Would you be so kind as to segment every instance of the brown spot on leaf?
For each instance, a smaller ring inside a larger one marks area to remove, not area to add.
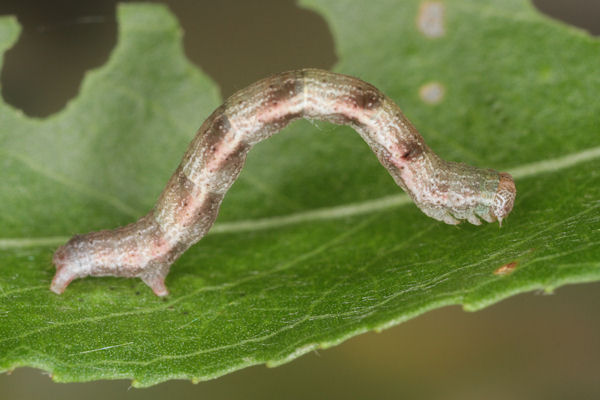
[[[498,268],[494,271],[494,275],[498,275],[502,276],[503,275],[507,275],[513,272],[514,270],[518,265],[518,261],[513,261],[506,264],[505,264]]]

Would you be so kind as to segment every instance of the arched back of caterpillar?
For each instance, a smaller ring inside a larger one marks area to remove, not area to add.
[[[316,69],[305,69],[278,74],[255,83],[233,95],[204,122],[189,146],[180,165],[171,177],[153,209],[138,221],[124,227],[75,236],[55,252],[53,261],[57,269],[50,289],[61,294],[73,279],[88,276],[107,276],[140,277],[159,297],[168,294],[164,281],[172,263],[192,245],[201,239],[213,225],[224,196],[240,173],[248,152],[253,145],[277,133],[292,121],[299,118],[315,119],[352,126],[368,144],[382,164],[425,214],[448,224],[458,224],[462,219],[479,226],[482,219],[488,222],[502,221],[512,210],[516,192],[514,182],[509,174],[442,160],[425,144],[424,140],[394,102],[373,86],[357,78]]]

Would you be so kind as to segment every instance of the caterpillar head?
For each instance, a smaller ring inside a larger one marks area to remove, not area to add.
[[[491,212],[498,221],[501,226],[503,220],[510,213],[513,207],[516,194],[516,188],[512,176],[506,172],[502,172],[500,175],[500,179],[491,210]]]

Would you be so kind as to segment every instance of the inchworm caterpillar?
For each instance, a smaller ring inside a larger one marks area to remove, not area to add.
[[[255,83],[231,96],[224,104],[217,108],[203,124],[189,146],[180,165],[171,177],[153,209],[138,221],[123,227],[75,236],[55,252],[53,261],[57,269],[51,285],[51,291],[61,294],[73,279],[88,276],[107,276],[140,277],[159,297],[168,294],[164,281],[172,263],[192,245],[200,240],[213,225],[223,198],[241,171],[247,154],[252,146],[278,132],[292,121],[299,118],[315,119],[352,126],[367,143],[400,187],[406,191],[420,209],[430,217],[453,225],[464,219],[479,226],[481,218],[487,222],[502,221],[512,210],[516,192],[514,182],[509,174],[442,160],[425,144],[424,140],[394,102],[373,86],[357,78],[316,69],[303,69],[278,74]]]

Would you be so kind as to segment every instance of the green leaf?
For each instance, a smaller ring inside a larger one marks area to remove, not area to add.
[[[328,347],[368,330],[386,328],[443,305],[462,304],[466,310],[476,310],[517,293],[600,279],[600,43],[582,33],[542,18],[523,0],[504,1],[501,8],[490,0],[445,1],[442,35],[429,38],[420,31],[417,17],[425,8],[416,1],[347,2],[340,0],[304,0],[302,4],[325,16],[333,32],[339,60],[335,70],[369,80],[395,100],[443,158],[513,172],[519,194],[512,214],[500,231],[496,225],[451,227],[425,217],[400,191],[360,138],[350,128],[299,122],[252,150],[243,173],[227,196],[215,229],[176,263],[166,281],[172,295],[165,299],[157,298],[140,280],[93,278],[74,281],[61,297],[47,290],[54,271],[51,261],[53,250],[73,234],[128,224],[150,209],[200,123],[219,103],[216,86],[183,57],[180,26],[164,7],[156,5],[119,5],[119,41],[108,63],[85,77],[79,96],[61,113],[43,120],[29,118],[0,101],[0,370],[30,365],[49,371],[57,382],[131,378],[138,387],[176,378],[206,380],[257,363],[278,365],[319,347]],[[20,30],[13,17],[0,17],[0,54],[15,42]],[[432,82],[444,92],[437,104],[423,101],[419,91]],[[506,264],[516,267],[505,274],[493,273]]]

